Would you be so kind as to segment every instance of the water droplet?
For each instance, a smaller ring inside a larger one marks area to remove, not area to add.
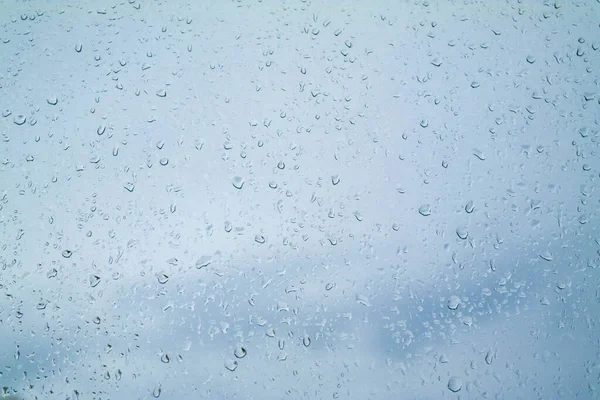
[[[76,44],[75,48],[76,52],[80,53],[82,51],[82,47],[83,47],[81,43],[77,43],[79,44]]]
[[[97,316],[93,319],[94,324],[99,325],[101,322],[101,318]]]
[[[548,296],[543,296],[541,300],[540,299],[540,304],[546,306],[550,305],[550,302],[548,298],[546,297]]]
[[[480,83],[476,81],[473,81],[470,86],[473,88],[478,88],[480,85]]]
[[[209,266],[212,261],[212,257],[206,255],[201,257],[196,261],[196,268],[199,269],[205,268]]]
[[[473,155],[475,155],[478,159],[483,161],[486,158],[484,153],[481,151],[477,149],[473,149]]]
[[[276,189],[278,187],[276,182],[272,181],[270,182],[269,183],[269,187],[272,189]]]
[[[364,306],[370,307],[371,305],[369,300],[367,296],[361,294],[357,294],[355,298],[358,303]]]
[[[493,354],[491,350],[488,350],[488,351],[485,356],[485,361],[488,365],[492,365],[491,364],[493,360]]]
[[[169,280],[169,276],[163,273],[160,273],[157,277],[158,282],[161,284],[166,284],[168,281]]]
[[[123,187],[129,192],[133,192],[135,187],[133,183],[129,182],[128,182],[123,185]]]
[[[159,398],[161,394],[162,390],[161,386],[159,383],[154,389],[152,394],[154,398]]]
[[[528,55],[526,58],[526,60],[529,64],[533,64],[536,60],[532,55]]]
[[[457,392],[461,390],[463,384],[462,379],[461,379],[457,377],[451,377],[448,382],[447,386],[449,390],[453,392]]]
[[[232,230],[233,226],[231,222],[227,220],[227,221],[224,222],[224,230],[229,233]]]
[[[236,358],[240,359],[245,357],[247,353],[246,349],[243,347],[239,346],[234,350],[234,354]]]
[[[278,165],[277,163],[277,168],[281,170],[283,170],[285,167],[285,163],[283,161],[279,161]]]
[[[234,176],[232,179],[232,185],[237,189],[242,189],[243,187],[245,182],[244,178],[240,177],[241,176]]]
[[[444,160],[442,162],[442,167],[444,168],[448,168],[448,161]]]
[[[101,279],[99,276],[91,274],[89,279],[90,285],[92,288],[96,287],[100,283]]]
[[[331,181],[333,185],[335,185],[339,184],[340,180],[339,175],[336,174],[331,177]]]
[[[431,208],[429,204],[425,204],[420,206],[418,212],[423,216],[430,216],[432,211],[431,212]]]
[[[25,115],[20,114],[14,116],[13,121],[16,125],[22,125],[25,123],[27,119],[26,119]]]
[[[465,206],[465,208],[464,208],[467,213],[472,213],[474,210],[474,205],[473,201],[469,201]]]
[[[161,362],[165,363],[165,364],[170,362],[170,356],[169,358],[168,354],[164,353],[161,357]]]
[[[164,157],[159,160],[160,165],[165,166],[167,165],[169,161],[167,157]]]
[[[303,344],[305,347],[309,347],[311,343],[311,340],[309,336],[305,336],[303,339]]]
[[[232,372],[236,370],[238,366],[238,362],[235,360],[228,360],[226,361],[225,361],[224,365],[226,369]]]
[[[275,337],[276,334],[274,328],[270,327],[269,327],[266,332],[265,335],[272,338]]]
[[[549,250],[547,250],[543,252],[538,255],[543,259],[547,261],[552,261],[553,259],[553,257]]]
[[[162,98],[166,97],[167,94],[165,89],[161,89],[157,91],[156,94],[158,97],[162,97]]]
[[[264,244],[266,241],[265,237],[262,235],[259,234],[255,235],[255,240],[257,243]]]
[[[447,303],[447,307],[452,310],[457,310],[461,303],[461,299],[458,296],[454,295],[451,295]]]
[[[57,105],[58,101],[58,100],[57,96],[53,95],[52,95],[47,98],[47,103],[50,105]]]
[[[466,227],[460,227],[456,229],[456,233],[459,238],[463,240],[466,240],[468,236],[468,231]]]
[[[325,287],[326,290],[328,291],[332,289],[334,285],[331,283],[327,283]]]
[[[61,252],[63,253],[61,253],[64,258],[70,258],[72,256],[73,252],[67,249],[66,249]]]
[[[156,146],[160,151],[164,146],[165,142],[161,140],[162,141],[158,141],[156,144]]]

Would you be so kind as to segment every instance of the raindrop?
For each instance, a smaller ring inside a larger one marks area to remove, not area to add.
[[[526,58],[526,61],[530,64],[531,64],[535,63],[536,59],[532,55],[528,55]]]
[[[47,103],[50,105],[57,105],[58,101],[58,98],[54,95],[47,97]]]
[[[473,201],[469,201],[465,206],[464,208],[467,213],[472,213],[474,210],[474,205]]]
[[[370,307],[371,305],[369,300],[367,296],[361,294],[357,294],[355,298],[358,303],[364,306]]]
[[[236,176],[232,178],[232,185],[237,189],[242,189],[244,185],[245,181],[244,178],[243,178],[239,176]]]
[[[458,296],[454,295],[451,295],[447,303],[447,307],[452,310],[457,310],[461,303],[461,299]]]
[[[66,249],[61,252],[63,253],[61,253],[64,258],[70,258],[72,256],[73,252],[67,249]]]
[[[167,165],[169,161],[167,157],[164,157],[159,160],[160,165],[165,166]]]
[[[334,285],[331,283],[327,283],[325,287],[326,290],[328,291],[332,289]]]
[[[101,318],[97,316],[93,319],[94,324],[99,325],[101,322]]]
[[[339,175],[336,174],[331,177],[331,181],[333,185],[335,185],[339,184],[340,180]]]
[[[154,389],[152,394],[154,398],[159,398],[161,394],[162,390],[161,386],[159,383]]]
[[[485,356],[485,362],[489,365],[491,365],[493,358],[493,354],[491,350],[488,350],[488,351]]]
[[[432,212],[429,204],[425,204],[420,206],[418,212],[423,216],[430,216]]]
[[[156,144],[156,146],[160,151],[164,146],[165,142],[161,140],[162,141],[158,141]]]
[[[234,350],[234,354],[236,358],[240,359],[245,357],[247,353],[246,349],[243,347],[239,346]]]
[[[255,241],[260,244],[264,244],[266,241],[265,237],[262,235],[259,234],[255,235]]]
[[[20,114],[14,116],[13,121],[16,125],[22,125],[26,122],[26,118],[24,115]]]
[[[553,259],[553,257],[549,250],[547,250],[543,252],[538,255],[543,259],[547,261],[552,261]]]
[[[478,88],[480,85],[480,83],[476,81],[473,81],[470,86],[473,88]]]
[[[460,227],[456,229],[456,233],[459,238],[463,240],[466,240],[468,236],[468,233],[467,228],[463,227]]]
[[[170,362],[170,356],[169,358],[168,354],[164,353],[161,357],[161,362],[165,363],[165,364]]]
[[[201,257],[196,261],[196,268],[199,269],[205,268],[209,266],[212,261],[212,257],[206,255]]]
[[[274,328],[270,327],[269,327],[266,332],[265,335],[272,338],[276,336]]]
[[[228,360],[226,361],[225,361],[224,365],[226,369],[232,372],[236,370],[238,366],[238,362],[235,360]]]
[[[303,344],[305,347],[309,347],[311,343],[311,340],[309,336],[305,336],[303,339]]]
[[[90,283],[90,286],[93,288],[97,286],[100,282],[101,278],[99,276],[91,274],[89,279]]]
[[[550,303],[549,298],[548,300],[547,296],[543,296],[541,300],[540,299],[540,304],[546,306],[548,306]]]
[[[157,278],[159,283],[162,284],[166,284],[168,282],[169,278],[169,276],[163,273],[162,273],[157,276]]]
[[[486,158],[484,153],[481,151],[477,149],[474,149],[473,151],[473,155],[475,155],[478,159],[483,161]]]
[[[75,48],[76,52],[80,53],[82,50],[82,45],[83,44],[80,43],[76,44]]]
[[[166,97],[167,94],[165,89],[161,89],[157,91],[156,94],[158,97],[162,97],[162,98]]]
[[[129,192],[133,192],[135,187],[133,183],[129,182],[128,182],[123,185],[123,187]]]
[[[278,165],[277,163],[277,168],[281,170],[283,170],[285,167],[285,163],[283,161],[279,161]]]
[[[447,386],[449,390],[453,392],[457,392],[461,390],[463,383],[461,379],[457,377],[451,377],[448,382]]]

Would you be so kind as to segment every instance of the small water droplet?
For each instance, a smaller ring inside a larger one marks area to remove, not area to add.
[[[465,206],[465,208],[464,208],[467,213],[472,213],[474,210],[474,205],[473,201],[469,201]]]
[[[123,187],[129,192],[133,192],[135,187],[133,183],[129,182],[128,182],[123,185]]]
[[[64,258],[70,258],[72,256],[73,252],[67,249],[66,249],[61,252],[63,253],[61,253]]]
[[[158,97],[162,97],[163,98],[167,96],[166,90],[165,89],[161,89],[157,91],[156,94]]]
[[[83,47],[81,43],[77,43],[79,44],[76,44],[75,48],[76,52],[80,53],[81,52]]]
[[[473,151],[473,155],[475,155],[478,159],[483,161],[486,158],[484,153],[481,151],[477,149],[474,149]]]
[[[457,392],[461,390],[463,384],[462,379],[461,379],[457,377],[451,377],[448,382],[447,386],[449,390],[453,392]]]
[[[361,294],[357,294],[355,297],[356,301],[360,304],[364,306],[370,307],[371,305],[371,304],[367,296]]]
[[[161,386],[162,385],[158,384],[157,385],[154,389],[152,394],[154,398],[159,398],[161,394],[162,390]]]
[[[266,238],[262,235],[259,234],[255,235],[255,241],[260,244],[264,244],[266,242]]]
[[[232,185],[237,189],[242,189],[243,187],[245,182],[244,178],[240,177],[241,176],[234,176],[232,179]]]
[[[526,58],[526,60],[529,64],[533,64],[536,60],[532,55],[528,55]]]
[[[275,337],[276,334],[274,328],[270,327],[266,330],[265,335],[272,338]]]
[[[161,357],[161,362],[165,363],[165,364],[170,362],[170,358],[168,354],[164,353]]]
[[[546,306],[548,306],[550,303],[549,298],[548,300],[547,296],[543,296],[541,300],[540,299],[540,304]]]
[[[101,279],[99,276],[91,274],[89,279],[90,285],[92,288],[96,287],[100,283]]]
[[[473,81],[470,86],[473,88],[478,88],[480,85],[480,83],[476,81]]]
[[[303,344],[305,347],[309,347],[311,343],[311,340],[309,336],[305,336],[303,339]]]
[[[279,161],[278,165],[277,163],[277,168],[281,170],[283,170],[285,167],[285,163],[283,161]]]
[[[165,166],[167,165],[169,161],[167,157],[164,157],[159,160],[160,165]]]
[[[456,233],[459,238],[463,240],[466,240],[468,236],[468,231],[466,227],[460,227],[456,229]]]
[[[543,259],[547,261],[552,261],[553,259],[553,257],[549,250],[547,250],[543,252],[538,255]]]
[[[235,357],[239,359],[244,358],[247,354],[247,352],[245,348],[241,346],[238,346],[234,351],[234,353]]]
[[[163,273],[160,273],[157,277],[158,282],[161,284],[166,284],[168,281],[169,280],[169,276]]]
[[[226,369],[232,372],[236,370],[238,366],[238,362],[235,360],[228,360],[226,361],[225,361],[224,365]]]
[[[457,310],[461,303],[461,299],[458,296],[454,295],[451,295],[447,303],[447,307],[452,310]]]
[[[57,96],[53,95],[52,95],[47,98],[47,103],[50,105],[57,105],[58,101],[58,100]]]
[[[340,180],[339,175],[336,174],[331,177],[331,181],[333,185],[335,185],[339,184]]]
[[[493,354],[491,350],[488,350],[485,356],[485,362],[489,365],[491,365],[493,360]]]
[[[99,325],[101,322],[101,318],[97,316],[93,319],[94,324]]]

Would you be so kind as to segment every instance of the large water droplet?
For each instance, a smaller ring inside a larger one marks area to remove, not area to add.
[[[71,250],[66,249],[61,252],[63,253],[61,253],[64,258],[70,258],[72,255],[73,254]]]
[[[431,208],[429,204],[424,204],[419,207],[418,212],[423,216],[430,216],[432,211],[431,212]]]
[[[456,229],[456,233],[459,238],[463,240],[466,240],[468,236],[468,231],[466,227],[460,227]]]
[[[27,119],[25,115],[20,114],[14,116],[13,121],[16,125],[23,125],[26,121]]]
[[[232,185],[237,189],[242,189],[243,187],[245,182],[244,178],[240,177],[241,176],[234,176],[232,179]]]
[[[468,213],[472,213],[474,210],[474,205],[473,201],[469,201],[465,206],[465,211]]]
[[[331,177],[331,181],[333,185],[335,185],[339,184],[340,180],[340,179],[339,175],[336,174]]]
[[[161,394],[162,390],[161,386],[162,385],[158,384],[157,385],[154,389],[152,394],[154,398],[159,398]]]
[[[448,382],[448,389],[453,392],[457,392],[461,390],[462,388],[463,383],[461,378],[455,377],[451,377]]]
[[[161,362],[165,363],[165,364],[170,362],[170,358],[168,354],[164,353],[161,357]]]
[[[305,347],[309,347],[311,343],[311,340],[309,336],[305,336],[303,339],[303,344]]]
[[[196,268],[199,269],[205,268],[209,266],[212,261],[212,257],[206,255],[201,257],[196,261]]]
[[[168,282],[169,278],[169,276],[163,273],[159,273],[161,274],[158,274],[157,279],[160,284],[166,284]]]

